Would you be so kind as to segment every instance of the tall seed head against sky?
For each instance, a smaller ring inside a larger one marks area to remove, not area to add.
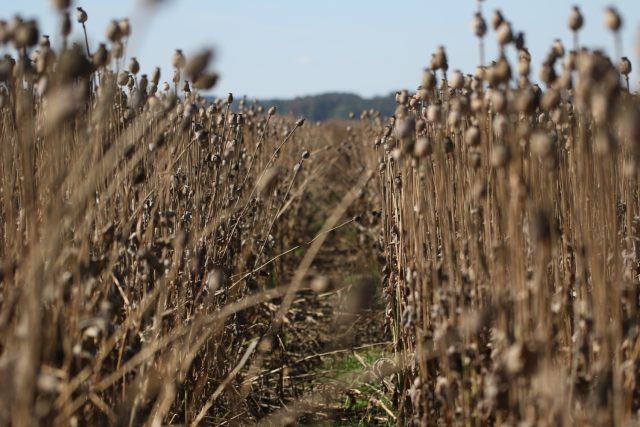
[[[207,2],[200,0],[175,0],[153,1],[114,0],[106,1],[75,0],[68,7],[81,7],[90,17],[86,24],[92,51],[105,41],[105,30],[114,18],[119,24],[123,18],[130,17],[131,38],[126,51],[127,56],[137,56],[142,72],[151,73],[156,65],[162,67],[164,78],[170,79],[174,49],[181,49],[187,58],[210,46],[215,49],[215,69],[221,74],[215,89],[217,96],[229,92],[254,98],[290,97],[334,91],[353,92],[364,96],[383,95],[402,89],[415,90],[420,83],[422,70],[429,65],[431,53],[441,45],[445,45],[450,69],[460,69],[464,73],[473,73],[478,61],[476,36],[469,26],[478,10],[478,1],[460,0],[437,3],[437,12],[433,2],[421,0],[401,0],[391,3],[384,0],[311,0],[303,2],[292,0],[235,0],[231,2]],[[610,31],[602,20],[608,7],[613,7],[625,24],[621,29],[623,53],[634,62],[634,40],[640,25],[640,2],[617,0],[541,0],[534,2],[506,0],[487,0],[482,2],[483,19],[487,22],[486,57],[488,62],[499,56],[499,46],[491,24],[494,11],[499,9],[503,18],[509,22],[514,35],[524,31],[531,56],[532,76],[536,76],[551,43],[559,38],[565,46],[573,46],[573,35],[567,24],[574,5],[578,4],[585,23],[580,33],[580,45],[603,49],[613,56]],[[62,42],[59,37],[60,15],[53,12],[67,3],[60,0],[24,0],[4,4],[3,17],[7,19],[18,13],[26,19],[35,18],[40,22],[42,33],[51,35],[51,44],[57,48]],[[73,21],[72,39],[82,41],[82,27]],[[515,49],[509,45],[506,53],[513,62],[517,60]]]

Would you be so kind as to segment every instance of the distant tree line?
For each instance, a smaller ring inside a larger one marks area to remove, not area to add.
[[[266,107],[275,106],[280,114],[288,114],[296,116],[301,116],[314,121],[323,121],[331,119],[347,119],[352,112],[358,118],[363,111],[373,109],[380,112],[381,115],[388,117],[393,115],[396,107],[395,94],[392,93],[386,96],[375,97],[371,98],[363,98],[357,95],[348,93],[327,93],[318,95],[299,97],[292,99],[274,99],[260,100],[259,103]]]

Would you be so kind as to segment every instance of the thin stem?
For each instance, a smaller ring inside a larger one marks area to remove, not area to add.
[[[267,164],[263,169],[259,177],[256,181],[244,207],[243,208],[234,224],[234,225],[230,233],[224,249],[222,254],[226,254],[226,253],[231,242],[231,239],[242,217],[248,209],[251,199],[255,193],[257,189],[259,183],[266,173],[269,168],[271,164],[275,159],[280,150],[293,134],[299,126],[297,122],[294,127],[286,136],[273,153]]]
[[[265,128],[261,134],[259,138],[253,153],[251,157],[249,165],[248,165],[246,173],[242,183],[241,185],[243,188],[248,178],[254,162],[258,150],[262,144],[264,140],[264,136],[266,133],[268,129],[269,119],[270,121],[271,116],[268,116],[266,121]]]
[[[251,275],[256,273],[265,267],[282,257],[302,247],[310,245],[322,235],[327,233],[332,232],[345,226],[351,223],[356,220],[352,218],[324,232],[317,234],[314,238],[307,242],[295,246],[273,257],[267,261],[260,265],[255,267],[254,269],[244,274],[231,285],[229,289],[233,288],[241,282]]]
[[[298,167],[294,172],[294,174],[289,185],[282,201],[281,205],[273,219],[264,237],[263,242],[257,255],[255,263],[254,268],[258,265],[261,257],[274,225],[280,216],[280,212],[285,204],[290,193],[296,178],[298,175],[300,170]]]
[[[90,59],[92,57],[89,46],[87,32],[86,27],[84,21],[82,24],[84,35],[87,54],[87,55]]]

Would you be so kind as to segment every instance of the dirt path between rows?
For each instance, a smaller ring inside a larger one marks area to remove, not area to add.
[[[363,260],[354,259],[338,268],[335,264],[336,252],[351,250],[340,246],[349,244],[338,234],[316,263],[316,275],[330,278],[330,288],[323,292],[303,291],[296,300],[289,314],[287,327],[278,335],[272,362],[280,361],[281,366],[264,373],[264,388],[272,391],[271,396],[260,404],[269,412],[285,408],[291,403],[304,403],[307,408],[298,413],[296,423],[300,425],[394,425],[393,411],[395,387],[388,378],[383,378],[375,373],[376,365],[393,358],[392,347],[385,323],[385,311],[380,292],[380,274]]]
[[[254,409],[263,423],[273,425],[290,423],[298,425],[395,425],[394,409],[398,396],[391,377],[380,376],[380,367],[394,358],[393,349],[386,319],[385,304],[382,293],[383,263],[379,248],[380,216],[374,205],[376,197],[359,197],[347,210],[346,225],[330,233],[314,262],[306,280],[306,290],[301,291],[292,305],[283,328],[274,338],[273,349],[256,388],[261,394],[254,397]],[[363,169],[357,157],[350,158],[348,152],[315,185],[310,187],[296,207],[298,220],[290,234],[299,240],[284,243],[284,247],[293,247],[303,239],[312,239],[333,208],[353,184]],[[274,273],[290,271],[296,267],[304,255],[305,248],[294,252],[274,269]],[[375,178],[364,191],[375,192]],[[275,312],[279,305],[275,303],[267,307]]]

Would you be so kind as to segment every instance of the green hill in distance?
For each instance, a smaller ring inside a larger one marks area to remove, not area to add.
[[[291,99],[262,99],[257,101],[266,108],[275,106],[280,114],[287,115],[300,116],[315,121],[323,121],[331,119],[348,119],[350,113],[354,113],[356,117],[359,117],[362,111],[373,109],[379,112],[384,117],[388,117],[394,114],[396,106],[395,97],[395,93],[390,93],[389,95],[369,98],[363,98],[355,94],[347,93],[327,93],[317,95],[298,97]]]
[[[363,98],[355,94],[347,93],[326,93],[318,95],[299,97],[290,100],[280,99],[275,99],[259,100],[264,107],[275,106],[281,114],[288,114],[305,117],[311,120],[318,121],[323,121],[331,119],[347,119],[350,113],[354,113],[358,117],[362,111],[373,109],[379,111],[382,116],[390,116],[394,113],[396,106],[394,93],[385,96],[369,98]]]

